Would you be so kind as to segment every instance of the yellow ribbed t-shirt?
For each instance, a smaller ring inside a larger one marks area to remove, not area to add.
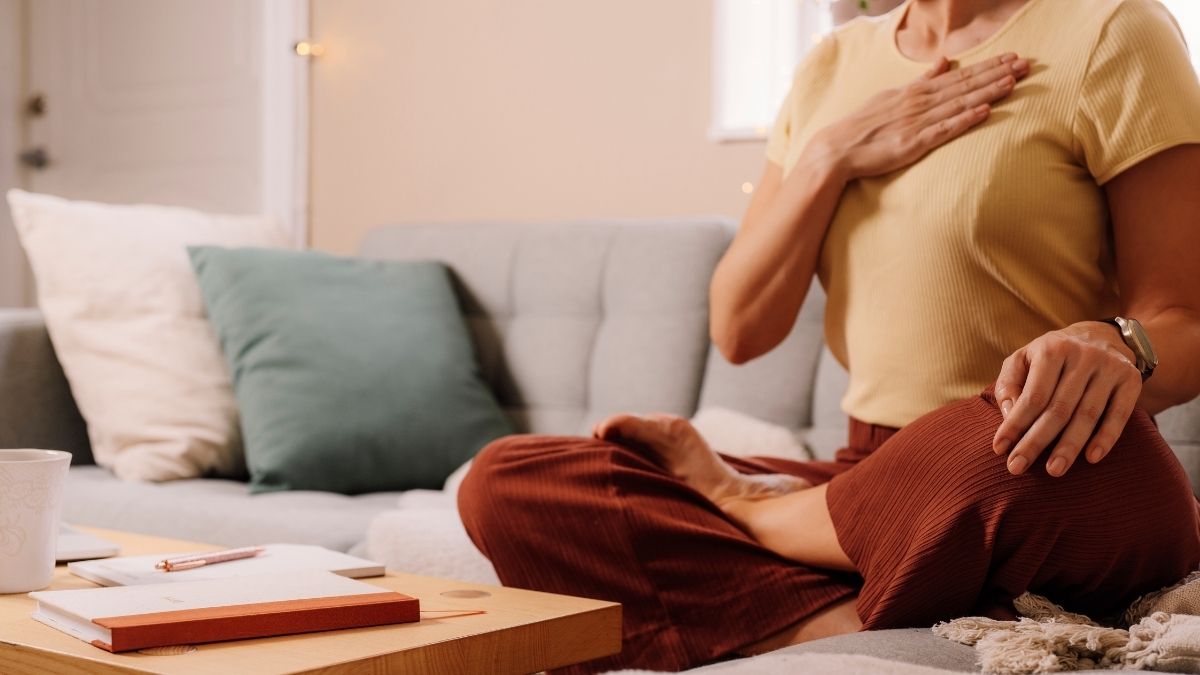
[[[824,327],[829,348],[851,375],[843,407],[852,416],[877,425],[902,426],[943,404],[978,393],[996,378],[1004,358],[1039,335],[1084,320],[1104,318],[1119,313],[1111,228],[1102,184],[1140,161],[1175,144],[1200,143],[1200,88],[1177,24],[1158,0],[1030,0],[986,41],[954,58],[963,65],[1010,51],[1032,60],[1032,70],[1008,99],[996,104],[988,121],[901,171],[849,183],[830,225],[819,258],[818,276],[828,295]],[[767,158],[790,171],[813,133],[853,112],[878,91],[910,82],[931,66],[908,59],[895,46],[894,34],[906,5],[883,17],[853,21],[816,45],[801,65],[768,142]]]

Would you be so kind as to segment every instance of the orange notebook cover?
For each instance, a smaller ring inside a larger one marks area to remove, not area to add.
[[[116,652],[171,645],[191,644],[420,621],[419,601],[415,598],[323,571],[107,588],[64,591],[43,591],[29,594],[39,602],[33,618],[106,650]]]

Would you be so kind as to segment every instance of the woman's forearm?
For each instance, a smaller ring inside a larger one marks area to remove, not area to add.
[[[1144,384],[1138,404],[1152,414],[1156,414],[1170,407],[1184,403],[1200,395],[1200,312],[1186,308],[1171,308],[1152,314],[1141,316],[1131,310],[1130,315],[1142,323],[1159,357],[1159,364],[1154,373]]]
[[[715,270],[710,289],[711,332],[715,344],[731,362],[740,363],[765,353],[784,339],[790,331],[815,272],[822,240],[839,202],[846,180],[831,156],[810,146],[801,157],[772,200],[759,214],[749,213],[733,242]]]

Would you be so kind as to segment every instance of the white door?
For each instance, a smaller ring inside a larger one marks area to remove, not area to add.
[[[303,88],[306,63],[292,51],[296,41],[305,38],[308,3],[300,0],[25,0],[25,99],[40,98],[42,113],[25,116],[22,179],[25,189],[73,198],[116,203],[145,202],[186,206],[223,213],[272,213],[289,225],[303,242],[306,96]]]

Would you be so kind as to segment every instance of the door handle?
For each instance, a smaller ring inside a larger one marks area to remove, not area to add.
[[[44,170],[50,163],[50,158],[44,147],[36,147],[21,152],[18,157],[19,161],[22,166],[36,170]]]

